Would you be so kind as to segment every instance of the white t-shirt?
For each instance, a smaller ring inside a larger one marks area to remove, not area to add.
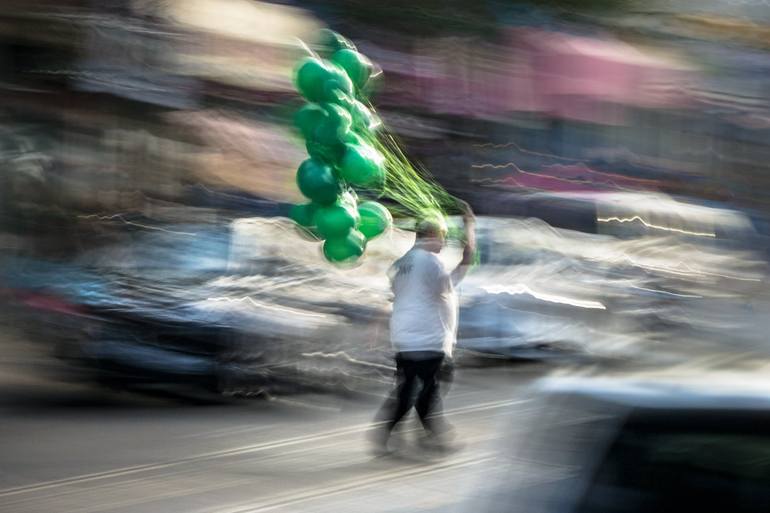
[[[390,321],[391,343],[396,352],[422,351],[439,351],[451,356],[456,340],[458,300],[449,274],[436,254],[415,247],[394,263],[390,270],[391,285],[394,295],[392,316]]]

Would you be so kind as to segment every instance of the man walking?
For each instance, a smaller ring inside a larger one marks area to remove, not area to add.
[[[391,432],[408,411],[414,406],[429,439],[440,442],[448,427],[442,416],[438,376],[445,358],[451,357],[456,340],[458,306],[455,288],[469,270],[475,250],[474,217],[468,205],[464,216],[465,242],[462,260],[450,274],[437,256],[445,244],[447,229],[442,220],[424,220],[418,223],[415,244],[406,254],[394,263],[389,272],[394,299],[390,327],[392,345],[396,353],[396,389],[376,417],[386,424],[375,435],[376,450],[386,452]]]

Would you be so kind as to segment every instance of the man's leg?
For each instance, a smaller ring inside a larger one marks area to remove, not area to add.
[[[413,406],[413,392],[417,375],[417,362],[407,359],[397,354],[396,358],[397,370],[397,381],[394,393],[396,401],[387,425],[388,431],[391,431]]]
[[[416,373],[423,384],[415,406],[420,419],[425,429],[434,434],[442,431],[446,428],[442,415],[442,409],[441,400],[439,392],[439,373],[444,357],[432,358],[420,361],[418,365]]]
[[[416,370],[413,362],[396,355],[396,382],[393,390],[375,417],[375,421],[386,423],[384,427],[377,428],[372,435],[378,453],[387,452],[387,443],[392,430],[412,406],[413,391],[416,379]]]

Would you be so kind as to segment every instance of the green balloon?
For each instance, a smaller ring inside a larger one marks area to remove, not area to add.
[[[328,29],[322,29],[320,32],[320,42],[324,54],[331,55],[342,49],[349,49],[356,50],[355,45],[350,41],[335,31]]]
[[[330,77],[330,72],[326,65],[319,59],[307,57],[300,61],[295,73],[295,85],[300,94],[310,101],[313,102],[323,101],[325,97],[325,83]]]
[[[323,95],[324,101],[331,102],[336,102],[340,95],[352,95],[354,89],[352,81],[342,69],[334,65],[330,65],[329,69],[330,73],[323,86]]]
[[[352,130],[345,136],[344,142],[352,145],[356,145],[363,146],[368,144],[366,140],[357,133]]]
[[[351,207],[338,200],[335,204],[319,208],[315,213],[314,220],[318,233],[325,239],[344,236],[350,230],[354,228],[360,219],[358,212],[355,207]]]
[[[343,143],[339,142],[328,145],[313,139],[306,140],[306,148],[311,158],[321,161],[330,165],[331,166],[337,166],[341,160],[345,152],[346,148]]]
[[[294,124],[300,131],[306,140],[312,138],[315,130],[328,116],[327,112],[323,108],[316,104],[306,104],[295,113],[294,118]]]
[[[358,230],[365,236],[368,241],[384,233],[392,225],[392,217],[389,211],[382,204],[372,201],[368,201],[358,205],[358,212],[360,216],[360,220]]]
[[[324,242],[323,251],[326,258],[331,262],[337,263],[352,262],[358,259],[364,252],[366,245],[366,240],[363,234],[356,230],[350,230],[348,233],[340,237],[336,237],[328,239]]]
[[[340,163],[340,169],[341,175],[344,180],[352,185],[359,187],[372,187],[377,186],[383,183],[385,171],[384,168],[384,157],[376,150],[368,145],[359,145],[347,144],[345,153]]]
[[[327,119],[318,126],[314,132],[312,139],[313,140],[323,145],[330,146],[341,143],[347,134],[332,122]]]
[[[351,95],[354,89],[353,84],[344,69],[329,61],[323,61],[316,58],[306,57],[298,64],[295,74],[295,85],[300,94],[312,102],[335,101],[337,93]]]
[[[353,125],[353,129],[363,133],[375,130],[380,127],[382,123],[378,116],[363,103],[357,100],[352,96],[337,92],[335,99],[329,101],[342,107],[350,113]]]
[[[335,176],[330,166],[312,158],[304,161],[299,167],[296,178],[298,187],[304,196],[317,203],[323,205],[334,203],[340,191],[340,185]]]
[[[332,55],[331,60],[345,70],[345,71],[352,81],[357,90],[365,86],[372,72],[373,66],[370,60],[360,53],[352,49],[343,48]]]
[[[352,95],[345,94],[338,90],[333,92],[334,98],[329,100],[330,103],[336,104],[344,108],[349,112],[350,112],[354,99]]]
[[[298,224],[304,227],[308,227],[315,226],[314,216],[319,207],[316,203],[310,203],[293,205],[289,212],[289,217]]]
[[[313,135],[314,140],[326,146],[332,146],[340,143],[344,141],[352,126],[352,119],[349,113],[341,106],[329,103],[324,103],[323,108],[327,115],[317,126]]]
[[[379,118],[374,114],[361,102],[357,100],[353,100],[348,108],[350,113],[354,129],[363,132],[374,130],[380,123]]]
[[[323,103],[323,108],[327,114],[330,122],[337,126],[341,133],[341,137],[351,129],[352,125],[352,119],[351,115],[347,110],[340,106],[332,103]]]

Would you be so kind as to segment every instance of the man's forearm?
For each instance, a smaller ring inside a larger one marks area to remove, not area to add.
[[[472,214],[467,214],[465,218],[465,245],[463,249],[463,255],[461,261],[452,273],[452,282],[456,285],[464,278],[473,262],[473,259],[476,251],[475,236],[475,223]]]

